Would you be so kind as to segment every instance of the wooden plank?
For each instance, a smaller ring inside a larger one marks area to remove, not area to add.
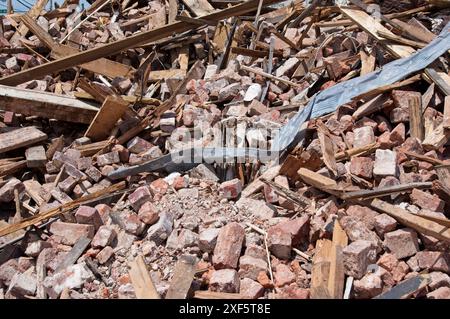
[[[178,9],[178,4],[177,0],[168,0],[169,7],[168,10],[168,22],[169,24],[175,22],[175,19],[177,15]]]
[[[31,18],[33,19],[37,19],[42,11],[46,5],[48,1],[49,0],[38,0],[33,6],[25,15],[27,15]],[[28,31],[28,27],[24,25],[20,25],[16,32],[10,40],[10,44],[11,43],[17,44],[20,38],[26,35]]]
[[[337,177],[337,166],[335,158],[335,153],[333,143],[331,137],[327,128],[322,122],[318,121],[317,124],[317,132],[322,152],[323,158],[324,163],[329,170]]]
[[[411,47],[399,44],[394,44],[383,41],[384,38],[378,34],[379,31],[395,36],[394,34],[365,12],[361,10],[339,7],[340,11],[358,25],[365,31],[370,35],[380,42],[380,46],[381,45],[390,53],[395,57],[399,58],[406,57],[414,53],[416,51]]]
[[[440,90],[446,95],[450,95],[450,76],[444,72],[439,72],[431,68],[426,68],[425,70],[425,74],[430,77]]]
[[[24,160],[17,162],[13,162],[9,164],[2,165],[0,168],[0,177],[1,177],[13,174],[27,167],[27,161],[25,160]]]
[[[166,295],[166,299],[186,299],[193,280],[196,272],[197,257],[196,259],[194,256],[187,255],[183,255],[177,262],[174,269],[174,272],[171,283]]]
[[[138,256],[134,261],[130,262],[130,268],[129,273],[132,284],[134,288],[137,299],[161,299],[154,285],[144,261],[143,256]]]
[[[443,120],[443,128],[446,129],[450,129],[450,96],[446,96],[445,99],[444,103]]]
[[[419,139],[419,141],[422,141],[424,137],[424,126],[423,122],[422,111],[421,100],[419,96],[415,95],[413,95],[408,101],[409,105],[410,121],[410,136]]]
[[[436,150],[445,145],[450,138],[450,130],[447,130],[443,128],[443,123],[442,123],[436,127],[432,132],[427,135],[426,136],[422,143],[423,147],[427,150]]]
[[[205,16],[211,13],[215,10],[213,6],[206,0],[182,0],[182,1],[190,10],[192,12],[198,17]]]
[[[277,194],[283,197],[293,201],[303,207],[307,206],[311,204],[311,200],[299,194],[273,182],[262,178],[260,180],[265,183],[269,185]]]
[[[226,293],[222,292],[204,291],[195,291],[194,296],[194,298],[199,299],[245,299],[243,298],[245,297],[238,293]]]
[[[321,189],[328,188],[332,188],[336,186],[337,185],[336,181],[332,179],[310,170],[305,168],[301,168],[298,170],[298,174],[303,181],[308,184],[317,188]]]
[[[281,165],[277,165],[272,167],[271,167],[264,172],[261,176],[254,180],[249,184],[247,186],[242,192],[241,195],[243,197],[248,197],[262,189],[264,186],[264,182],[261,181],[261,177],[267,180],[272,180],[279,174]]]
[[[47,92],[43,92],[0,85],[0,110],[10,111],[28,116],[39,116],[45,118],[51,118],[71,122],[87,124],[91,122],[98,110],[94,105],[68,96],[59,95]]]
[[[108,96],[94,118],[86,132],[84,136],[90,137],[94,141],[101,140],[107,138],[110,134],[116,123],[123,115],[128,108],[129,103],[117,96]]]
[[[419,232],[436,238],[443,241],[450,242],[450,228],[439,224],[439,223],[429,220],[418,215],[414,215],[403,209],[378,199],[374,199],[367,205],[372,208],[380,211],[389,215],[398,221],[398,222]]]
[[[13,86],[35,79],[37,79],[49,74],[98,59],[103,57],[112,55],[133,47],[162,39],[175,33],[181,33],[192,29],[192,25],[181,22],[176,22],[148,31],[139,33],[121,40],[110,43],[100,47],[94,48],[71,55],[60,59],[18,72],[12,75],[0,79],[0,84]],[[249,0],[244,3],[219,11],[210,14],[203,17],[209,20],[219,20],[253,11],[258,7],[259,0]],[[273,4],[281,0],[264,0],[264,5]]]
[[[375,52],[374,50],[369,54],[368,54],[363,50],[360,51],[361,63],[361,67],[360,76],[373,72],[375,69],[375,64],[376,60],[375,56]]]
[[[45,201],[39,194],[42,186],[41,185],[38,181],[34,180],[25,180],[27,181],[23,181],[24,187],[25,185],[25,190],[30,197],[35,201],[38,206],[41,206]]]
[[[411,191],[414,189],[425,189],[433,187],[431,182],[414,182],[412,183],[404,184],[372,189],[374,190],[362,190],[345,193],[341,196],[342,199],[347,200],[358,198],[369,199],[369,198],[385,196],[388,195],[401,192]]]
[[[47,139],[47,135],[33,126],[20,128],[6,133],[0,134],[0,154],[12,150],[20,148],[34,144],[43,141]]]
[[[162,70],[150,71],[148,81],[153,82],[170,79],[173,78],[181,79],[186,75],[186,71],[185,70],[177,69],[170,69],[166,70]]]
[[[23,24],[27,26],[33,34],[37,36],[39,40],[51,50],[51,58],[58,59],[81,52],[81,51],[71,46],[60,44],[52,39],[53,38],[43,29],[37,24],[36,20],[26,15],[21,17]],[[118,76],[125,77],[131,76],[136,70],[132,67],[113,61],[101,57],[100,59],[79,65],[84,69],[113,78]]]
[[[332,245],[330,255],[330,273],[328,281],[328,289],[331,299],[342,299],[343,297],[345,282],[345,277],[343,259],[343,255],[342,251],[348,244],[348,238],[345,232],[342,228],[338,220],[335,220],[334,225],[332,241]]]
[[[57,267],[55,270],[55,274],[61,271],[74,264],[83,253],[85,250],[89,245],[91,241],[92,240],[86,237],[80,237],[72,248]]]
[[[0,237],[2,237],[20,230],[30,226],[35,225],[45,220],[72,210],[79,207],[80,205],[89,203],[100,198],[110,196],[112,194],[125,188],[126,184],[124,181],[105,188],[97,192],[90,194],[84,196],[78,199],[74,200],[69,203],[60,206],[54,209],[48,211],[42,212],[29,218],[24,219],[19,223],[0,228]]]
[[[390,98],[390,94],[386,93],[382,94],[380,94],[358,107],[352,115],[353,119],[357,120],[363,117],[364,116],[369,115],[378,111],[384,108],[384,107],[392,104],[392,102]]]
[[[311,285],[310,289],[311,299],[329,299],[331,298],[330,294],[328,290],[328,282],[330,271],[330,253],[332,249],[332,241],[325,239],[316,241],[316,252],[314,256],[312,261],[311,276]]]

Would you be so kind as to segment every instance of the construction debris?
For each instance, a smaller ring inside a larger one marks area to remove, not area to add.
[[[450,16],[450,1],[308,1],[286,0],[210,1],[206,0],[96,1],[83,11],[76,0],[46,11],[47,0],[39,0],[27,14],[8,13],[0,21],[0,298],[145,299],[283,299],[450,298]]]

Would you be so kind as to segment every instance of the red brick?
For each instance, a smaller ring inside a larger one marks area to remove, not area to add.
[[[441,287],[427,294],[426,297],[429,299],[450,299],[450,288],[446,287]]]
[[[144,223],[148,225],[152,225],[158,221],[159,217],[158,209],[156,207],[152,202],[148,201],[143,204],[140,208],[138,212],[139,219]]]
[[[128,196],[128,199],[133,209],[137,212],[144,203],[151,200],[152,196],[148,187],[146,186],[143,186],[139,187],[132,193]]]
[[[146,151],[152,147],[153,147],[153,144],[139,137],[136,137],[134,138],[128,142],[127,147],[130,152],[136,154],[138,154]]]
[[[292,238],[291,233],[282,229],[276,225],[268,229],[267,236],[267,244],[270,252],[278,258],[283,259],[289,259],[291,255],[292,245]]]
[[[209,285],[211,291],[225,292],[230,293],[235,293],[239,292],[240,286],[240,282],[239,277],[237,273],[234,269],[222,269],[214,271],[211,277]]]
[[[383,289],[383,282],[380,277],[375,274],[370,273],[366,275],[360,280],[354,280],[354,289],[356,298],[361,299],[365,299],[372,298],[382,293]]]
[[[0,202],[9,202],[14,200],[14,191],[16,188],[19,192],[19,194],[25,190],[25,186],[24,185],[21,181],[13,177],[13,178],[9,179],[7,183],[0,188]]]
[[[87,206],[80,206],[77,210],[75,214],[75,217],[78,223],[83,224],[88,224],[93,225],[97,230],[102,224],[103,226],[103,222],[101,217],[98,211],[94,208]]]
[[[92,238],[91,246],[95,248],[101,247],[105,247],[111,244],[114,239],[115,239],[117,235],[115,231],[115,230],[108,226],[104,225],[98,229],[98,230],[93,239]]]
[[[239,258],[241,253],[242,247],[245,237],[245,232],[243,228],[238,223],[232,222],[223,227],[220,231],[214,251],[213,259],[212,259],[215,269],[232,268],[236,268],[238,263]]]
[[[240,282],[240,289],[239,293],[245,298],[252,299],[256,299],[262,297],[264,294],[264,288],[262,285],[255,281],[249,278],[242,278]]]
[[[412,203],[422,208],[423,209],[427,209],[436,212],[444,212],[444,210],[445,202],[440,199],[437,195],[433,195],[424,191],[417,189],[413,189],[410,195],[410,196]]]
[[[280,287],[291,284],[291,283],[295,282],[296,278],[295,274],[292,272],[288,266],[281,263],[277,265],[276,265],[274,270],[274,282],[276,287]]]
[[[242,190],[242,185],[241,181],[237,178],[234,179],[229,181],[227,181],[222,183],[219,188],[219,194],[220,194],[222,198],[232,199],[236,199],[240,194]]]
[[[258,280],[257,279],[258,276],[261,271],[265,272],[268,270],[267,263],[264,259],[261,259],[246,255],[243,255],[239,260],[239,274],[240,278],[249,278],[254,280]]]
[[[94,225],[80,224],[60,222],[58,221],[51,224],[50,228],[50,232],[58,238],[59,242],[66,245],[74,245],[81,237],[85,236],[89,238],[93,238],[95,230]]]
[[[114,254],[114,250],[112,247],[108,246],[104,248],[96,255],[96,259],[98,260],[99,264],[105,264]]]
[[[362,178],[371,179],[372,177],[372,173],[374,164],[371,158],[367,157],[352,157],[350,164],[350,172],[355,175]]]
[[[354,278],[359,279],[365,275],[367,270],[368,265],[375,262],[376,255],[376,251],[371,242],[362,240],[358,240],[345,247],[343,250],[343,261],[345,274],[349,276],[353,276]]]
[[[391,132],[389,138],[389,139],[392,144],[392,145],[397,146],[401,145],[405,140],[406,130],[405,126],[403,123],[399,123]]]
[[[390,232],[385,234],[384,245],[399,259],[412,256],[419,251],[417,233],[411,229],[405,228]]]
[[[416,255],[419,267],[422,269],[426,269],[430,271],[440,271],[445,273],[450,274],[450,255],[449,253],[434,251],[419,251]]]
[[[167,182],[163,179],[161,178],[152,182],[149,187],[153,195],[158,198],[166,194],[169,186]]]

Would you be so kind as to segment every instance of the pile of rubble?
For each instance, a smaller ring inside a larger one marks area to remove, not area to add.
[[[29,13],[0,16],[0,299],[31,298],[299,298],[361,298],[450,298],[450,79],[448,66],[450,1],[313,1],[309,4],[302,1],[251,0],[241,3],[203,0],[163,1],[96,1],[80,12],[77,0],[67,1],[60,7],[45,13],[46,0],[38,0]],[[402,73],[382,79],[381,71],[394,69],[396,61],[404,61],[441,42],[442,55],[415,71],[412,59]],[[216,150],[221,157],[205,153],[203,158],[180,163],[172,156],[201,149]],[[332,110],[315,110],[321,95],[338,89]],[[275,151],[276,156],[261,157],[266,150]],[[228,156],[244,150],[247,156]]]

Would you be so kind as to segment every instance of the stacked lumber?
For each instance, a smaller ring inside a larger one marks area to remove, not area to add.
[[[287,148],[276,150],[279,133],[327,91],[351,80],[375,78],[398,60],[416,56],[448,35],[449,1],[348,1],[346,6],[330,1],[291,1],[271,0],[227,1],[191,0],[115,1],[97,0],[84,10],[73,0],[46,11],[47,0],[38,0],[26,14],[9,13],[0,18],[0,298],[84,299],[89,298],[152,299],[362,299],[413,298],[450,299],[450,99],[449,46],[438,59],[414,73],[406,70],[402,79],[393,83],[387,78],[343,104],[345,90],[339,92],[334,109],[317,117],[305,116],[306,121],[285,139],[292,141]],[[262,156],[275,148],[277,157]]]

